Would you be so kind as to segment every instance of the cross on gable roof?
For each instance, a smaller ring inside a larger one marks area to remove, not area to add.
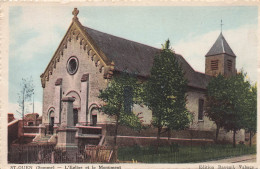
[[[220,54],[226,54],[231,56],[236,57],[236,56],[228,44],[223,35],[222,32],[221,32],[218,38],[209,51],[206,55],[206,57],[215,55]]]

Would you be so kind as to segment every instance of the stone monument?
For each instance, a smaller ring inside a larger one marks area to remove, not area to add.
[[[66,97],[62,98],[62,105],[61,120],[61,124],[59,128],[58,126],[57,133],[57,143],[56,148],[62,149],[63,150],[67,152],[67,155],[69,155],[71,159],[71,160],[75,159],[78,148],[75,138],[75,137],[77,130],[74,125],[73,122],[73,103],[75,100],[74,98],[70,97]]]

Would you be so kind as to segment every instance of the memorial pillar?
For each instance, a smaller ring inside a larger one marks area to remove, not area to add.
[[[61,120],[61,124],[59,128],[58,126],[57,133],[57,137],[58,139],[56,147],[57,148],[65,150],[70,159],[75,159],[78,147],[75,138],[77,130],[74,125],[73,114],[73,103],[75,100],[74,98],[70,97],[65,97],[63,98],[62,99],[62,105]]]

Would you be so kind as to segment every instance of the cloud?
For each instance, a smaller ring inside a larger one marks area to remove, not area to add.
[[[21,59],[30,59],[37,56],[38,54],[46,51],[46,49],[54,49],[61,40],[61,39],[65,33],[63,29],[68,27],[72,17],[66,16],[66,8],[48,7],[42,8],[38,6],[33,8],[29,7],[25,7],[21,8],[20,13],[16,13],[17,16],[12,17],[11,33],[10,38],[11,45],[15,46],[14,54],[10,55],[13,57],[17,57]]]
[[[9,102],[8,112],[10,113],[14,113],[15,118],[17,119],[21,119],[21,114],[17,112],[21,112],[20,108],[19,107],[18,103],[15,103]],[[42,103],[40,102],[34,102],[34,112],[39,114],[41,117],[42,113]],[[25,109],[25,114],[30,113],[32,113],[33,109],[33,108],[32,104],[27,102],[28,103],[25,103],[26,108]]]
[[[248,74],[250,80],[256,82],[257,80],[257,25],[245,25],[234,29],[232,29],[223,31],[223,34],[228,43],[237,57],[236,62],[237,60],[236,66],[238,70],[244,69]],[[185,58],[196,71],[205,72],[205,56],[216,40],[219,35],[220,31],[213,31],[197,36],[191,37],[187,40],[182,40],[177,43],[173,45],[173,49],[178,53],[182,54],[184,58]]]

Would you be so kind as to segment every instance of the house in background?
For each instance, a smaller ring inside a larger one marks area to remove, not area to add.
[[[79,21],[77,16],[79,12],[75,7],[73,13],[74,17],[70,26],[41,77],[41,81],[43,89],[43,111],[41,128],[44,128],[49,136],[49,140],[54,140],[61,124],[62,98],[67,97],[72,97],[76,100],[73,103],[73,120],[73,127],[77,128],[77,133],[75,137],[79,144],[98,144],[103,136],[105,139],[105,143],[110,144],[113,135],[114,119],[109,117],[103,113],[98,111],[103,102],[98,98],[99,90],[104,89],[108,86],[110,80],[113,76],[117,76],[124,71],[131,73],[137,74],[138,78],[144,80],[149,78],[154,56],[160,52],[160,49],[105,33],[82,25]],[[172,136],[183,138],[190,138],[190,132],[193,132],[192,137],[199,139],[209,139],[213,140],[216,128],[215,124],[205,116],[203,108],[205,100],[206,87],[211,77],[219,73],[229,76],[236,73],[236,56],[221,33],[216,41],[205,57],[205,73],[201,73],[194,70],[181,55],[176,54],[176,58],[181,65],[185,73],[185,77],[188,81],[187,104],[188,110],[194,114],[194,120],[189,130],[178,132],[173,131]],[[148,138],[156,135],[156,129],[150,128],[139,133],[120,125],[118,133],[118,139],[119,145],[144,144],[150,144]],[[135,105],[133,111],[140,114],[144,125],[151,125],[152,113],[147,107],[143,106]],[[219,139],[231,141],[232,134],[221,131]],[[244,141],[244,131],[240,131],[237,135],[237,141]]]
[[[41,125],[41,118],[38,113],[29,113],[25,115],[24,120],[24,125],[27,126],[39,126],[40,123]]]
[[[35,138],[39,131],[39,126],[42,122],[42,117],[37,113],[31,113],[25,114],[24,119],[15,119],[13,113],[8,113],[8,146],[9,148],[11,144],[24,144],[32,142],[34,138]]]
[[[13,113],[8,113],[8,123],[9,123],[14,120],[15,120],[14,115]]]

